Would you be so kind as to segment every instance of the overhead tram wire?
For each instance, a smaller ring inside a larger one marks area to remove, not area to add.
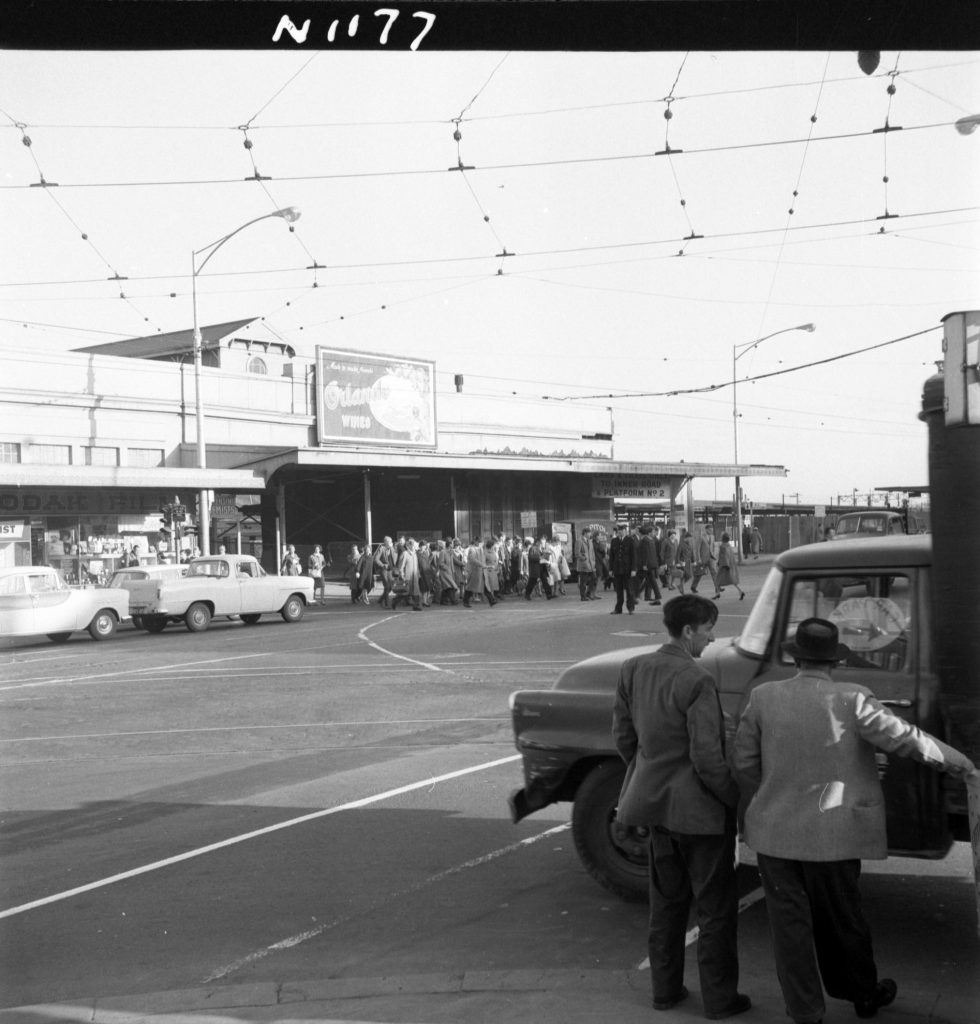
[[[853,350],[823,359],[741,379],[737,383],[747,383],[771,378],[838,361],[915,338],[942,329],[942,324],[860,349]],[[564,402],[603,399],[624,399],[658,397],[668,397],[715,392],[731,386],[734,382],[727,380],[718,384],[708,385],[695,388],[679,389],[657,392],[624,392],[613,394],[594,394],[570,397],[546,395],[541,397],[546,400]]]
[[[261,131],[353,128],[431,126],[447,124],[444,119],[426,119],[310,122],[280,122],[257,125],[250,123],[253,131]],[[135,130],[172,131],[237,131],[238,127],[225,124],[125,124],[33,122],[28,127],[39,129],[66,130],[85,129],[119,131]],[[659,104],[664,102],[664,96],[633,100],[508,112],[470,117],[468,121],[473,122],[525,117],[533,117]],[[833,85],[865,81],[866,75],[844,75],[829,79],[800,81],[679,95],[675,98],[678,102],[753,94],[813,86],[819,84]],[[943,102],[952,103],[914,82],[915,75],[977,65],[976,59],[910,68],[901,73],[904,82]],[[877,72],[873,77],[888,77],[891,72]],[[267,107],[268,103],[253,116],[252,121]],[[965,113],[968,108],[959,108]],[[306,64],[297,74],[305,70]]]
[[[653,159],[658,154],[651,152],[590,157],[564,158],[550,160],[480,165],[479,172],[493,172],[505,170],[528,170],[559,166],[576,166]],[[775,140],[685,149],[682,155],[699,155],[767,148],[788,145],[800,145],[874,137],[877,129],[826,136]],[[305,175],[295,174],[276,176],[275,181],[288,182],[351,180],[445,175],[445,168],[428,168],[375,171],[345,172]],[[239,179],[218,178],[214,179],[193,179],[85,182],[60,182],[61,189],[124,188],[146,187],[157,188],[242,184]],[[926,130],[947,130],[951,122],[944,121],[929,124],[906,126],[902,128],[905,133]],[[0,184],[0,190],[22,190],[32,186],[26,184]]]
[[[485,254],[476,255],[339,264],[331,264],[331,270],[351,270],[409,266],[429,266],[439,264],[471,263],[493,259]],[[605,243],[596,245],[547,250],[530,250],[520,254],[524,258],[590,253],[676,244],[676,238],[666,238],[620,243]],[[65,279],[61,280],[33,282],[0,281],[0,288],[56,286],[63,285],[99,283],[99,279]],[[709,240],[748,238],[785,232],[786,228],[780,227],[721,233],[707,236]],[[902,218],[905,222],[915,218],[979,212],[980,205],[960,208],[903,213]],[[796,226],[788,230],[798,232],[857,226],[869,223],[867,219],[861,219]],[[221,271],[207,276],[213,277],[267,274],[298,273],[304,267],[241,271]],[[137,276],[132,280],[172,280],[175,274]],[[831,240],[826,237],[806,240],[801,240],[801,244]],[[662,256],[649,256],[644,259],[672,259],[672,253]],[[548,269],[551,273],[574,268],[558,267]],[[710,256],[712,252],[699,252],[698,259]]]

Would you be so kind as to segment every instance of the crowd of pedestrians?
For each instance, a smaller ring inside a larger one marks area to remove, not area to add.
[[[418,611],[434,605],[457,605],[470,610],[479,602],[491,608],[504,598],[550,601],[568,594],[566,586],[574,571],[580,602],[601,600],[605,591],[615,598],[610,614],[634,613],[641,600],[656,607],[671,593],[696,593],[707,576],[713,589],[712,599],[719,600],[729,586],[743,599],[745,595],[739,584],[738,563],[727,533],[716,542],[712,525],[704,526],[696,540],[690,531],[651,523],[629,526],[620,522],[610,538],[604,531],[585,527],[567,555],[563,543],[544,534],[536,538],[498,534],[465,542],[459,539],[429,541],[385,536],[380,545],[350,544],[344,572],[352,604],[372,604],[393,609],[406,605]],[[325,603],[325,581],[330,560],[318,544],[307,560],[306,570],[315,582],[314,600]],[[283,547],[280,574],[297,575],[304,570],[293,545]]]

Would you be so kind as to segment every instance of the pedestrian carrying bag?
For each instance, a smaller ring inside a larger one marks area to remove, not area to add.
[[[392,591],[396,594],[406,594],[408,591],[408,583],[400,573],[396,572],[392,574]]]

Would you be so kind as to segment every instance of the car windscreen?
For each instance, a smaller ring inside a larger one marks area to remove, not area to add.
[[[768,574],[743,630],[736,642],[738,649],[744,653],[756,657],[765,657],[772,634],[784,573],[779,567],[773,567]]]

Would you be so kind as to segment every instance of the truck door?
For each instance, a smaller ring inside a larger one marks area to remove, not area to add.
[[[924,663],[920,631],[927,626],[927,597],[924,593],[925,577],[916,568],[843,577],[825,577],[794,580],[785,638],[791,640],[801,619],[815,615],[837,624],[841,642],[850,650],[849,658],[835,669],[835,679],[852,681],[866,687],[890,710],[908,722],[936,734],[940,723],[923,720],[928,708],[938,709],[936,680]],[[889,848],[894,855],[907,851],[920,856],[945,853],[949,843],[938,773],[909,758],[876,753],[885,797]]]

